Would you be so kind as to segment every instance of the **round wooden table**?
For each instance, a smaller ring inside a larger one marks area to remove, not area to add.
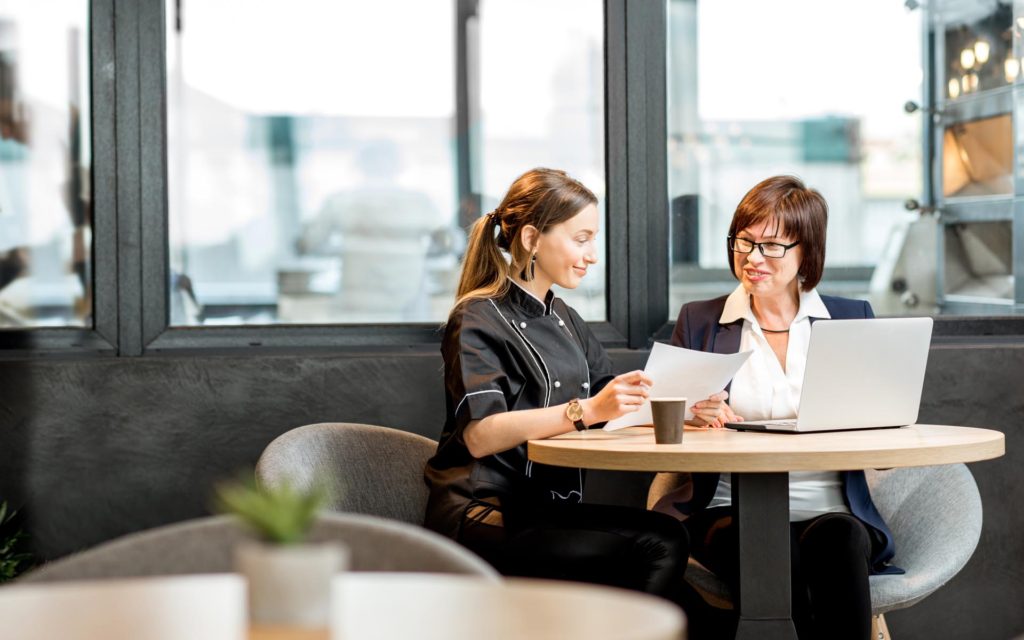
[[[1003,433],[989,429],[936,425],[913,425],[899,428],[833,432],[790,434],[686,428],[681,445],[655,445],[652,428],[636,427],[608,432],[601,430],[574,432],[528,443],[528,458],[534,462],[558,466],[613,470],[672,472],[732,472],[733,501],[736,511],[739,540],[740,573],[737,638],[797,638],[792,621],[789,547],[789,471],[832,471],[921,466],[979,461],[1001,456],[1006,452]]]
[[[685,616],[676,604],[642,593],[586,584],[524,579],[494,580],[450,574],[400,573],[343,573],[332,582],[330,628],[314,629],[247,627],[245,580],[238,574],[214,574],[0,586],[0,620],[4,620],[0,637],[24,640],[106,640],[112,637],[138,640],[314,640],[392,640],[398,637],[427,640],[475,640],[482,637],[500,640],[581,638],[603,640],[682,640],[685,629]]]

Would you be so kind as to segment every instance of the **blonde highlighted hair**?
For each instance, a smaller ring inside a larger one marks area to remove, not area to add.
[[[597,198],[589,189],[563,171],[544,168],[535,168],[516,179],[497,208],[474,223],[470,232],[453,310],[469,300],[504,296],[510,286],[509,277],[513,274],[520,274],[527,281],[533,278],[532,253],[522,242],[522,229],[531,224],[543,234],[551,227],[572,218],[588,205],[597,204]]]

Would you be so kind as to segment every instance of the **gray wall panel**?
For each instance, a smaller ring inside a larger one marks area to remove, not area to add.
[[[439,356],[341,357],[204,357],[3,362],[0,368],[0,496],[25,503],[32,533],[41,554],[52,558],[132,530],[204,514],[213,482],[255,462],[262,448],[277,435],[302,424],[336,420],[385,424],[437,438],[443,407]]]

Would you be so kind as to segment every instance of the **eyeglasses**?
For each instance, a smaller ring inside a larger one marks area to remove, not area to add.
[[[788,250],[800,244],[799,240],[789,244],[782,244],[774,242],[754,242],[748,239],[732,236],[728,236],[728,243],[729,249],[735,253],[748,254],[752,253],[756,247],[763,256],[770,258],[783,258]]]

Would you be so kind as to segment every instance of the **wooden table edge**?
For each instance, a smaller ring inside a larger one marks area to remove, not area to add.
[[[986,432],[989,438],[975,442],[906,448],[832,452],[731,452],[685,451],[685,445],[671,445],[674,449],[624,451],[596,451],[565,444],[579,441],[550,439],[528,441],[528,458],[534,462],[556,466],[605,470],[653,472],[766,472],[877,469],[927,466],[945,464],[977,462],[1002,457],[1005,453],[1005,435],[999,431],[966,427]],[[799,438],[804,436],[782,434],[777,437]]]

